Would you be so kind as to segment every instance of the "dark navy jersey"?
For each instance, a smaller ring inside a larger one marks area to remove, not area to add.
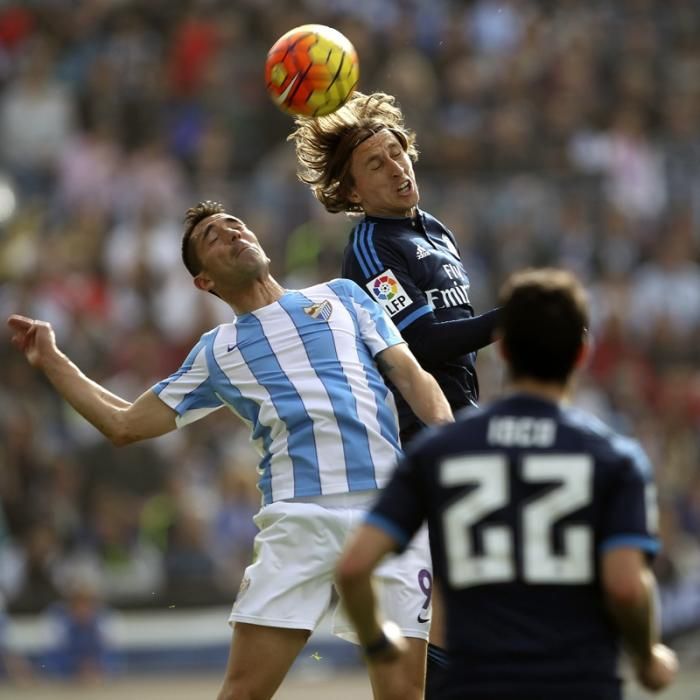
[[[478,384],[475,369],[476,349],[489,343],[495,319],[489,318],[472,344],[474,351],[462,352],[463,347],[469,347],[467,329],[454,323],[475,316],[469,297],[470,282],[460,258],[453,234],[440,222],[429,214],[419,210],[415,218],[383,218],[367,216],[354,228],[344,252],[342,276],[353,280],[383,307],[395,323],[423,367],[435,377],[454,410],[476,404],[478,397]],[[402,433],[419,422],[399,393],[395,391]],[[436,324],[444,331],[440,336],[435,333]]]
[[[615,434],[592,415],[520,393],[495,403],[486,410],[472,409],[460,414],[456,423],[438,430],[431,429],[412,444],[367,520],[388,532],[402,549],[424,521],[428,521],[434,571],[445,597],[447,648],[452,659],[449,681],[454,697],[573,697],[618,698],[618,636],[605,609],[599,578],[599,557],[608,549],[629,545],[653,555],[657,548],[653,487],[649,462],[637,442]]]

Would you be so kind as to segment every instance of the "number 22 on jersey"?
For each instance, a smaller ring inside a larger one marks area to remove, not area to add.
[[[594,534],[587,524],[569,524],[561,526],[562,552],[553,551],[551,531],[560,519],[591,503],[593,466],[591,457],[584,454],[525,454],[518,465],[520,476],[526,483],[555,485],[542,495],[528,499],[520,505],[517,515],[522,541],[522,579],[527,583],[561,583],[576,584],[589,582],[593,575],[592,547]],[[440,464],[439,479],[443,487],[473,487],[470,491],[448,505],[442,514],[449,584],[456,589],[488,583],[504,583],[516,580],[515,532],[510,524],[480,524],[482,552],[474,552],[472,531],[487,516],[509,504],[512,497],[507,456],[502,453],[454,457]]]

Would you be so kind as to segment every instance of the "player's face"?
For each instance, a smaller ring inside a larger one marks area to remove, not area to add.
[[[351,156],[350,171],[354,184],[349,196],[352,201],[360,205],[366,214],[377,216],[402,217],[411,216],[419,200],[419,193],[411,160],[394,134],[390,131],[385,129],[370,137],[355,148]]]
[[[202,220],[194,228],[189,245],[193,245],[201,265],[201,271],[194,280],[199,289],[221,292],[225,289],[241,286],[258,277],[267,270],[270,262],[253,232],[239,219],[227,213],[217,213]]]

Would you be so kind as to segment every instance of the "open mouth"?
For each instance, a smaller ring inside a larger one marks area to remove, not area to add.
[[[410,180],[406,180],[398,189],[398,193],[401,194],[405,194],[409,192],[412,188],[412,184]]]

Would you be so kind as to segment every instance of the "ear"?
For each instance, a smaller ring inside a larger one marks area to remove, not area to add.
[[[591,352],[591,346],[589,341],[584,341],[581,345],[574,363],[574,368],[579,369],[585,366],[589,359]]]
[[[194,277],[193,281],[196,288],[202,291],[211,291],[214,285],[213,281],[205,275],[201,273]]]
[[[499,355],[502,360],[507,363],[509,358],[507,350],[503,341],[503,337],[501,333],[495,333],[493,337],[493,341],[495,344]]]

